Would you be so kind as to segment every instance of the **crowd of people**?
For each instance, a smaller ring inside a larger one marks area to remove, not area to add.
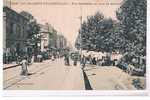
[[[69,66],[70,65],[69,56],[73,61],[73,65],[76,66],[79,61],[80,63],[80,64],[82,67],[83,69],[87,63],[88,64],[100,66],[106,66],[115,65],[115,61],[116,61],[120,58],[119,56],[117,57],[113,56],[115,55],[105,54],[88,54],[88,55],[84,53],[84,54],[75,53],[71,54],[69,52],[64,55],[64,59],[65,65]]]
[[[12,59],[12,54],[9,52],[5,52],[3,58],[4,56],[4,64],[8,64],[12,62],[12,61],[16,61],[16,63],[22,65],[22,68],[21,75],[27,75],[28,71],[27,66],[33,63],[34,62],[42,62],[42,61],[47,59],[51,59],[51,61],[55,61],[55,59],[60,58],[64,58],[64,65],[69,66],[71,65],[71,61],[70,60],[74,61],[73,62],[73,65],[76,66],[77,66],[79,62],[83,69],[86,65],[86,64],[99,65],[103,65],[101,64],[105,61],[103,60],[110,60],[110,57],[109,56],[105,56],[101,55],[97,56],[94,55],[94,56],[91,54],[87,56],[86,54],[80,54],[79,52],[73,53],[70,52],[72,51],[66,50],[63,53],[63,54],[59,52],[40,52],[36,55],[33,53],[25,53],[21,55],[19,55],[16,53],[13,60]]]

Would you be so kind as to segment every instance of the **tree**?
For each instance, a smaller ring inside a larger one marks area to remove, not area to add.
[[[110,52],[112,48],[111,49],[112,45],[111,46],[110,42],[108,38],[109,34],[113,27],[114,21],[110,18],[108,19],[104,18],[103,14],[99,12],[98,12],[93,16],[88,17],[87,22],[84,21],[82,25],[80,30],[79,31],[79,35],[77,40],[76,41],[76,47],[80,48],[78,47],[81,46],[79,47],[86,50],[103,51]]]
[[[87,21],[83,21],[85,22],[81,25],[81,27],[79,31],[78,39],[76,41],[76,47],[88,50],[103,51],[107,52],[118,51],[122,53],[128,53],[126,52],[139,56],[145,56],[146,54],[146,10],[147,6],[146,4],[146,0],[124,0],[123,4],[121,6],[116,13],[117,19],[118,17],[119,22],[117,22],[109,18],[110,19],[104,18],[104,17],[102,13],[98,12],[93,16],[88,17]]]
[[[29,46],[31,43],[35,45],[33,45],[35,55],[37,55],[38,51],[39,53],[38,46],[38,42],[39,44],[41,40],[40,27],[37,23],[35,18],[29,13],[28,12],[22,11],[20,14],[25,17],[28,21],[27,32],[28,32],[28,36],[27,39],[28,37],[27,41]]]
[[[146,11],[147,7],[146,2],[147,4],[146,0],[125,0],[123,4],[122,4],[120,8],[117,12],[116,14],[118,19],[122,25],[123,26],[124,37],[128,40],[128,44],[126,45],[127,51],[125,52],[133,52],[137,55],[140,55],[145,56],[146,54]]]

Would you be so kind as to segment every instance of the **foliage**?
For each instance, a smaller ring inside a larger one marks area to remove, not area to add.
[[[79,47],[79,44],[82,49],[98,51],[101,51],[112,52],[114,48],[115,44],[114,43],[114,38],[115,40],[114,36],[115,34],[111,34],[114,32],[115,33],[115,27],[114,27],[116,22],[117,21],[115,21],[110,18],[104,18],[103,14],[99,12],[97,12],[94,16],[88,17],[87,22],[85,22],[83,23],[79,32],[79,36],[81,36],[81,38],[78,38],[77,42],[76,40],[76,47]],[[79,40],[80,39],[82,40]]]
[[[146,11],[147,7],[146,4],[146,0],[125,0],[121,7],[118,10],[116,14],[118,19],[119,19],[120,23],[125,27],[122,28],[124,33],[124,37],[125,37],[127,41],[128,39],[128,45],[126,45],[126,48],[128,48],[126,52],[133,52],[137,55],[138,55],[142,56],[141,55],[145,56],[146,54]]]
[[[32,43],[33,45],[34,43],[33,47],[34,45],[34,52],[37,53],[38,51],[38,44],[40,41],[41,40],[40,27],[37,23],[35,18],[29,13],[24,11],[23,10],[20,14],[25,17],[28,21],[27,32],[28,32],[28,36],[27,39],[28,37],[27,41],[26,41],[28,45]]]
[[[101,51],[110,52],[114,51],[118,51],[122,53],[130,52],[131,53],[138,56],[145,56],[146,54],[146,6],[146,0],[124,0],[124,1],[118,10],[117,9],[116,15],[118,19],[118,21],[115,21],[109,18],[109,19],[104,17],[104,16],[102,13],[98,12],[93,16],[88,17],[87,20],[88,21],[84,21],[80,28],[78,37],[76,41],[76,46],[78,49],[80,48],[88,50]]]

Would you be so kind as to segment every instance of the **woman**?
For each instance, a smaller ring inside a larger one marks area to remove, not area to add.
[[[28,71],[27,66],[28,66],[27,57],[23,57],[23,59],[20,64],[22,65],[21,74],[22,75],[27,76],[28,75]]]

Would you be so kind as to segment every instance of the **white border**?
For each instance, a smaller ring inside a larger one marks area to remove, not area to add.
[[[2,49],[3,41],[2,36],[3,38],[2,32],[3,34],[2,27],[3,29],[2,22],[3,14],[2,10],[3,10],[2,4],[3,0],[1,0],[0,5],[0,69],[1,67],[0,72],[0,81],[1,79],[0,90],[1,88],[0,94],[2,94],[2,95],[7,97],[8,96],[15,97],[17,96],[22,97],[29,96],[27,97],[32,97],[39,96],[37,97],[50,96],[58,96],[56,97],[63,96],[79,96],[77,97],[84,96],[145,96],[150,95],[150,86],[149,82],[150,76],[150,56],[149,58],[150,50],[150,45],[149,47],[150,39],[149,33],[150,31],[150,15],[149,17],[150,13],[149,11],[150,5],[149,7],[150,1],[148,0],[147,1],[147,5],[148,3],[147,7],[148,11],[147,9],[147,22],[148,20],[147,25],[147,89],[145,90],[135,90],[137,91],[129,90],[122,90],[124,91],[120,90],[103,91],[91,90],[93,91],[87,91],[83,90],[79,91],[41,91],[37,90],[33,91],[21,90],[13,91],[15,90],[3,90],[2,86],[3,82],[2,83],[3,76],[2,71],[3,73],[2,65],[3,67],[2,62],[2,53],[3,47]]]
[[[33,91],[25,90],[15,90],[17,91],[11,90],[4,90],[3,92],[3,96],[8,97],[15,97],[17,96],[22,97],[26,96],[31,97],[37,96],[35,97],[51,96],[52,96],[56,97],[55,96],[59,97],[64,96],[70,97],[71,96],[75,97],[79,96],[77,97],[84,96],[91,96],[89,97],[94,96],[148,96],[148,91],[144,90],[136,90],[138,91],[130,90],[125,91],[120,90],[116,91],[116,90],[105,91],[89,90],[72,91],[60,91],[62,90],[58,91],[60,90],[54,91],[43,91],[37,90]]]
[[[146,45],[147,49],[147,53],[146,58],[147,56],[146,63],[146,70],[147,68],[146,79],[147,89],[150,96],[150,51],[149,53],[150,49],[150,43],[149,45],[150,41],[150,0],[147,0],[147,47]]]
[[[2,55],[3,51],[2,53],[3,49],[3,45],[2,47],[3,41],[3,34],[1,33],[3,33],[2,29],[3,27],[2,23],[4,22],[2,22],[3,16],[3,12],[2,14],[3,8],[2,9],[3,2],[4,1],[0,0],[0,90],[1,88],[0,95],[2,91],[3,81],[2,83],[3,77],[3,73],[2,75],[3,68],[2,70],[3,66],[2,58],[3,56]]]

